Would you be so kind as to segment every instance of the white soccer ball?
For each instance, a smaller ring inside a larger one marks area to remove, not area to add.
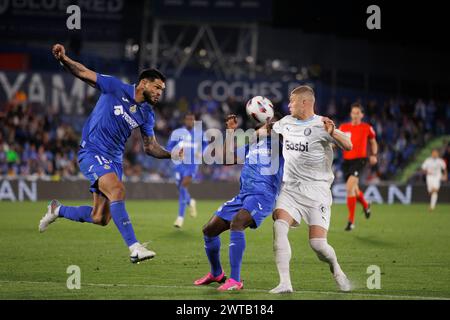
[[[247,102],[246,107],[246,111],[248,116],[261,123],[265,123],[269,119],[271,119],[274,115],[274,110],[273,105],[271,101],[265,97],[259,96],[255,96]]]

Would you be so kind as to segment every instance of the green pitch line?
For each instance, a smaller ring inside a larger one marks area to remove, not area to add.
[[[183,230],[174,229],[172,225],[177,213],[177,201],[130,201],[126,203],[138,238],[141,242],[150,241],[150,248],[158,253],[155,259],[134,266],[128,260],[128,251],[113,224],[105,227],[59,220],[43,234],[37,233],[38,222],[45,210],[46,202],[28,203],[0,202],[0,299],[229,299],[450,299],[450,252],[447,247],[450,242],[450,205],[439,205],[434,213],[428,213],[426,204],[406,206],[396,205],[374,205],[371,220],[365,219],[360,208],[356,219],[356,229],[349,233],[344,231],[346,219],[346,206],[334,205],[329,240],[335,249],[342,267],[356,288],[352,293],[339,293],[326,265],[318,260],[308,245],[306,228],[304,224],[290,232],[292,255],[291,272],[295,293],[291,295],[274,296],[266,292],[277,285],[278,277],[273,257],[272,242],[272,222],[268,218],[259,230],[247,231],[247,249],[244,255],[242,275],[245,287],[242,292],[220,293],[215,290],[216,286],[198,288],[192,285],[193,280],[208,272],[208,264],[204,252],[201,227],[223,201],[198,201],[199,216],[193,220],[187,214]],[[69,275],[66,271],[69,265],[78,265],[81,270],[81,290],[68,290],[66,284]],[[381,289],[369,290],[366,285],[368,276],[367,269],[372,264],[381,268]],[[222,235],[222,261],[225,271],[229,273],[228,253],[229,233]],[[81,202],[66,202],[70,205],[81,205]]]

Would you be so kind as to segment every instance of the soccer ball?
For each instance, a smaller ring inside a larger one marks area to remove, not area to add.
[[[248,116],[261,123],[265,123],[269,119],[270,119],[274,116],[274,112],[273,105],[271,101],[265,97],[259,96],[255,96],[247,102],[246,107],[246,111]]]

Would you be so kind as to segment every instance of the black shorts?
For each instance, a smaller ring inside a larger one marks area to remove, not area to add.
[[[362,173],[365,166],[367,162],[367,158],[357,158],[359,159],[345,160],[343,161],[342,168],[344,175],[346,182],[350,176],[352,176],[359,177]]]

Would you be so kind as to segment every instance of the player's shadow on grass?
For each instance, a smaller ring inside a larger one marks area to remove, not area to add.
[[[398,245],[394,242],[387,241],[371,236],[365,236],[367,237],[359,236],[354,236],[354,240],[355,239],[361,242],[372,246],[383,247],[395,247]]]

